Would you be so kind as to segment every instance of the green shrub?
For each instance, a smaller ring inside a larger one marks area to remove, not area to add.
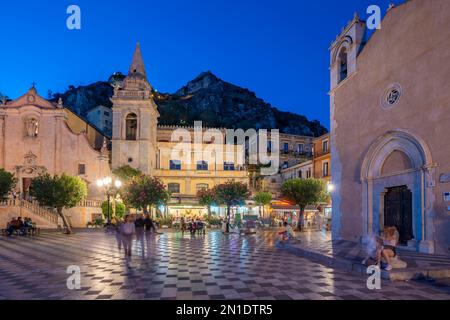
[[[222,219],[220,217],[216,216],[210,216],[212,217],[205,216],[205,221],[211,226],[221,226],[222,222]]]
[[[115,209],[115,216],[120,219],[121,219],[125,216],[126,208],[124,204],[120,202],[116,202]]]
[[[111,201],[110,206],[110,211],[111,217],[116,216],[116,217],[121,219],[123,218],[125,214],[126,208],[124,204],[120,202],[117,202],[117,200],[114,204],[113,201]],[[104,217],[108,217],[108,201],[106,201],[102,203],[102,212]],[[113,209],[115,205],[115,210],[113,210]]]
[[[161,227],[163,226],[172,227],[173,222],[173,218],[171,217],[168,217],[164,218],[160,218],[156,219],[156,221]]]
[[[97,219],[93,222],[94,226],[98,227],[102,227],[104,225],[105,221],[106,220],[101,219]]]

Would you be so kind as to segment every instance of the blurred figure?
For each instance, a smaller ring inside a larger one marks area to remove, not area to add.
[[[197,220],[196,224],[196,228],[199,235],[205,235],[206,233],[205,226],[203,222],[201,220]]]
[[[144,220],[145,231],[147,232],[147,236],[148,235],[153,232],[154,233],[156,233],[156,229],[154,221],[151,219],[150,214],[147,214]]]
[[[135,223],[136,233],[138,237],[141,235],[143,235],[144,231],[145,224],[144,215],[140,214],[142,215],[139,215],[137,219],[136,219],[134,223]]]
[[[187,225],[184,217],[181,217],[180,223],[181,233],[182,231],[182,236],[184,236],[184,234],[187,229]]]
[[[366,257],[362,262],[363,265],[368,266],[376,265],[376,266],[380,267],[383,247],[383,240],[379,237],[372,235],[368,240],[367,247],[366,249],[367,253]]]
[[[121,219],[117,218],[115,218],[115,224],[116,230],[115,235],[118,247],[119,252],[122,251],[122,242],[123,244],[122,234],[121,230],[123,222]]]
[[[125,222],[122,224],[121,229],[121,234],[124,248],[125,252],[125,256],[131,256],[131,252],[133,236],[136,234],[136,229],[135,224],[132,220],[130,215],[125,216]]]

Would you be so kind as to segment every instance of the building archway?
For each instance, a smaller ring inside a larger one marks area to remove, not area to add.
[[[412,249],[425,252],[434,252],[434,230],[432,214],[432,205],[434,200],[431,195],[435,184],[434,177],[434,167],[430,151],[427,145],[424,141],[407,131],[403,130],[395,130],[387,133],[376,140],[370,147],[363,161],[361,172],[361,181],[363,185],[363,194],[362,201],[364,228],[365,232],[364,238],[377,234],[387,226],[394,225],[399,229],[401,241]]]

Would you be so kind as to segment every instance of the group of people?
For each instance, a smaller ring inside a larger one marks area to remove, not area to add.
[[[123,245],[126,256],[131,256],[132,241],[135,236],[139,239],[139,238],[143,238],[146,233],[146,235],[157,234],[155,222],[152,219],[149,214],[144,215],[140,215],[134,220],[131,215],[126,215],[123,221],[118,221],[116,226],[117,230],[116,235],[120,251]]]
[[[189,231],[191,235],[201,234],[204,235],[206,234],[206,227],[204,222],[199,219],[193,219],[187,222],[186,221],[183,216],[180,222],[181,226],[180,226],[182,234],[186,233],[184,232]]]
[[[325,226],[328,231],[327,220],[322,212],[316,212],[312,214],[300,214],[298,218],[294,217],[288,216],[283,219],[275,219],[275,225],[279,225],[280,227],[284,226],[285,221],[290,225],[298,227],[300,231],[309,230],[318,230],[320,231],[324,229]]]
[[[386,227],[380,236],[373,237],[369,243],[368,250],[368,256],[364,259],[362,263],[367,266],[376,265],[385,269],[383,270],[389,271],[393,269],[391,260],[397,257],[396,247],[398,243],[399,235],[396,227]]]
[[[17,217],[19,218],[13,218],[7,225],[6,229],[6,233],[8,236],[12,236],[15,232],[17,232],[22,235],[33,234],[35,234],[37,230],[36,226],[33,222],[31,218],[26,218],[22,219],[22,217]]]

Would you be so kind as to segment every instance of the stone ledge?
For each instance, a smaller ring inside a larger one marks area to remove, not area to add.
[[[328,266],[351,272],[367,275],[367,267],[361,264],[361,262],[343,258],[341,257],[334,257],[315,250],[311,248],[301,247],[297,245],[286,244],[284,245],[278,245],[278,247],[301,257],[308,258],[312,261]],[[390,281],[405,281],[423,279],[441,279],[450,278],[450,266],[445,265],[439,266],[423,268],[414,268],[396,269],[389,271],[382,270],[382,279]]]

